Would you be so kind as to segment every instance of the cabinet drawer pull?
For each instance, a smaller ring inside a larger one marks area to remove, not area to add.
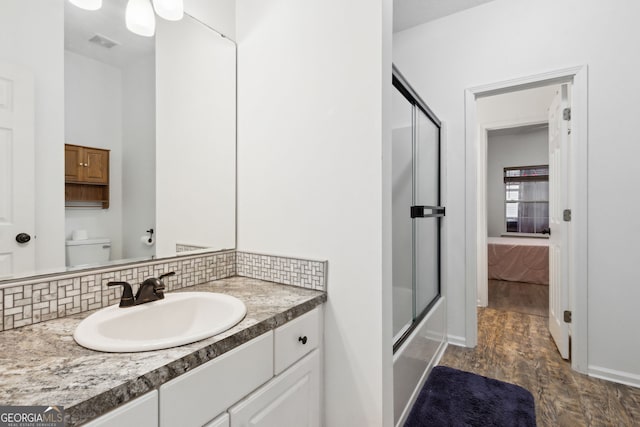
[[[306,344],[308,339],[307,340],[307,336],[303,336],[305,337],[299,337],[298,341],[303,343],[301,344],[305,345]]]

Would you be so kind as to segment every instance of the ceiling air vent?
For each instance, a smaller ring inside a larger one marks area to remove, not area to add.
[[[109,49],[120,44],[120,43],[117,42],[104,36],[99,34],[96,34],[91,38],[88,41],[99,45],[105,48]]]

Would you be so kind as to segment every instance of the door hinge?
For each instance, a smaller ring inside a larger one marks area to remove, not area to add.
[[[564,108],[563,111],[563,119],[568,121],[571,120],[571,108]]]
[[[568,310],[565,310],[563,314],[563,319],[565,323],[571,323],[572,321],[572,312]]]
[[[572,214],[570,209],[565,209],[563,212],[563,221],[568,222],[570,222],[572,218]]]

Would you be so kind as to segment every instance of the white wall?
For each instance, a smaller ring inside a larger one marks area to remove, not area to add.
[[[156,192],[155,183],[156,168],[155,147],[155,54],[141,59],[122,70],[123,97],[122,114],[122,131],[123,135],[122,158],[122,182],[127,184],[122,187],[123,221],[122,225],[123,241],[123,258],[149,257],[155,254],[155,247],[142,244],[139,239],[150,228],[156,228],[155,223]]]
[[[498,237],[506,231],[505,218],[505,198],[504,171],[506,167],[544,165],[548,164],[548,127],[531,129],[515,128],[505,132],[489,132],[487,148],[487,207],[488,237]]]
[[[41,270],[56,268],[64,265],[64,150],[64,91],[63,84],[64,62],[63,57],[64,35],[64,25],[63,0],[3,0],[0,6],[0,61],[21,65],[31,68],[35,78],[35,209],[35,221],[36,269]]]
[[[206,23],[212,28],[226,37],[232,40],[236,39],[236,0],[185,0],[184,3],[185,12],[198,19]]]
[[[119,68],[65,50],[65,139],[66,143],[110,150],[109,162],[110,166],[110,201],[108,209],[94,208],[65,208],[66,238],[70,240],[73,230],[86,229],[90,238],[107,237],[112,240],[111,254],[110,259],[122,259],[122,74]]]
[[[556,93],[560,89],[560,85],[550,85],[531,89],[526,89],[490,96],[479,98],[476,103],[477,107],[477,122],[479,126],[493,129],[505,126],[521,125],[545,122],[548,122],[548,110]]]
[[[238,249],[329,260],[328,301],[325,307],[325,424],[329,426],[391,425],[393,421],[391,361],[391,240],[390,117],[391,83],[390,42],[390,2],[350,1],[240,0],[237,5],[238,73]]]
[[[235,226],[236,76],[236,48],[234,43],[186,15],[183,20],[176,22],[158,20],[156,34],[156,118],[156,221],[157,229],[156,252],[158,256],[175,255],[177,243],[219,249],[235,248]]]
[[[448,235],[448,324],[451,334],[465,337],[465,274],[464,267],[465,239],[465,180],[464,89],[577,65],[589,65],[588,254],[588,349],[588,361],[591,371],[609,372],[640,383],[640,341],[635,339],[640,318],[637,303],[640,299],[640,287],[636,286],[637,250],[633,243],[640,238],[640,217],[627,214],[621,226],[611,226],[610,206],[615,205],[618,212],[636,212],[640,207],[639,198],[627,196],[637,193],[635,179],[620,179],[635,170],[640,147],[637,143],[637,119],[640,109],[635,96],[640,89],[636,71],[640,64],[640,56],[635,54],[640,31],[636,21],[640,13],[640,3],[628,0],[613,0],[606,3],[594,0],[541,0],[534,3],[523,0],[496,0],[487,4],[394,35],[394,61],[439,116],[448,122],[448,152],[447,177],[448,195],[447,218],[451,225]]]

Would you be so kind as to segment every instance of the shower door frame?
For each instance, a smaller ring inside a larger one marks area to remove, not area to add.
[[[442,178],[441,174],[442,166],[442,123],[434,113],[414,90],[397,68],[393,64],[392,77],[392,85],[412,105],[412,205],[407,213],[411,215],[412,223],[412,321],[399,338],[393,342],[393,353],[400,349],[423,319],[428,315],[431,310],[442,298],[442,219],[445,215],[445,209],[442,205]],[[426,116],[437,128],[437,143],[438,149],[437,172],[437,206],[416,206],[416,147],[418,143],[418,110],[422,111]],[[417,313],[416,304],[417,275],[416,260],[416,218],[435,217],[437,222],[437,234],[438,244],[436,249],[437,263],[437,294],[420,313]],[[432,213],[424,215],[424,209],[419,208],[432,209]],[[414,216],[419,209],[423,211],[421,215]]]

